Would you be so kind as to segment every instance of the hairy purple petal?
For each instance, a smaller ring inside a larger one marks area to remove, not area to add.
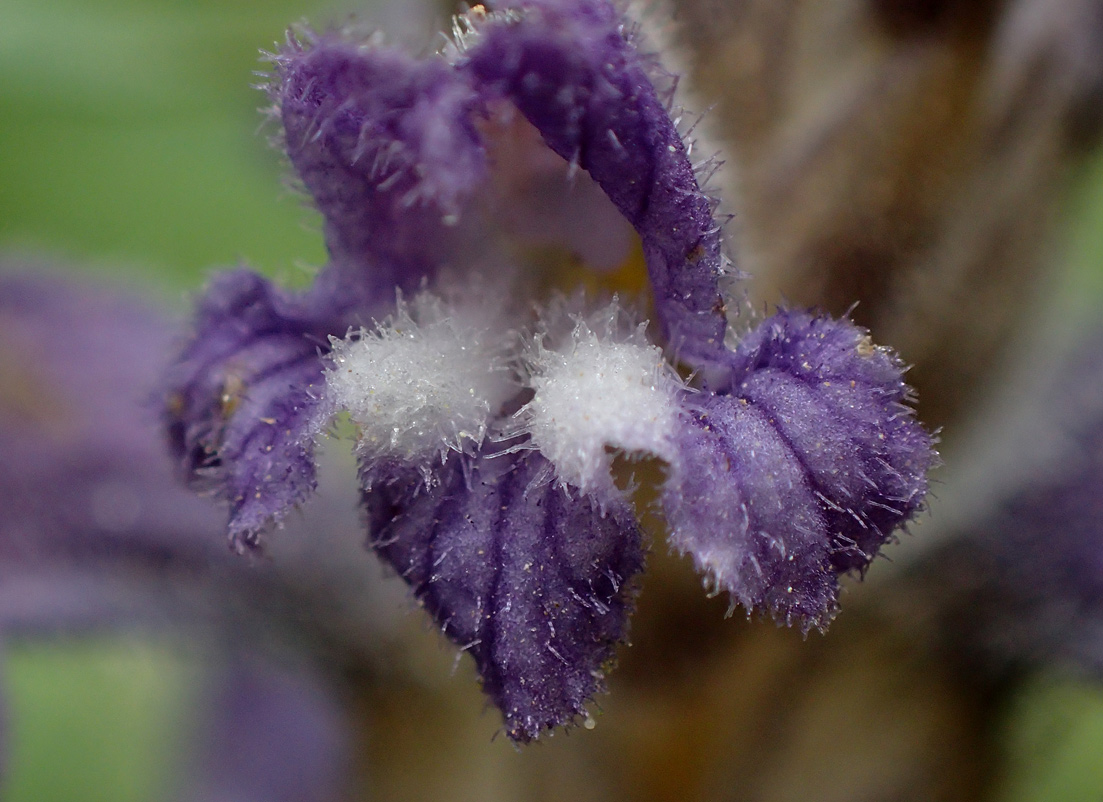
[[[366,466],[364,500],[371,525],[371,545],[411,586],[416,596],[452,640],[473,656],[487,694],[504,714],[506,733],[514,740],[527,741],[584,713],[587,700],[603,689],[603,674],[618,642],[625,638],[632,599],[632,581],[643,563],[639,532],[628,508],[612,506],[603,516],[587,499],[575,497],[551,481],[550,465],[536,451],[479,456],[469,465],[459,456],[448,462],[439,485],[426,491],[418,477],[386,466]]]
[[[671,532],[669,542],[679,550],[692,555],[699,570],[708,575],[717,590],[725,590],[748,610],[764,610],[784,624],[798,623],[805,629],[826,624],[834,613],[838,588],[830,563],[828,539],[819,504],[798,459],[777,432],[774,421],[736,396],[695,396],[690,426],[679,444],[680,460],[665,488],[663,502]]]
[[[201,300],[196,313],[193,336],[173,366],[166,381],[165,421],[172,450],[183,475],[198,487],[213,491],[230,506],[230,541],[239,550],[258,547],[261,530],[284,515],[288,509],[304,500],[316,487],[313,439],[325,422],[328,413],[321,399],[323,363],[319,353],[328,347],[328,336],[346,331],[352,316],[341,307],[341,295],[331,295],[325,276],[311,293],[298,296],[275,289],[268,281],[243,269],[218,275]]]
[[[350,763],[350,734],[337,703],[314,675],[302,669],[296,672],[279,670],[267,665],[241,662],[226,669],[214,688],[197,740],[197,751],[182,794],[177,797],[183,802],[219,802],[232,799],[238,802],[336,802],[346,797]]]
[[[773,419],[780,435],[789,443],[802,464],[824,506],[823,515],[832,539],[832,563],[838,571],[863,570],[896,528],[920,510],[928,490],[926,475],[934,460],[931,440],[907,404],[911,397],[900,362],[891,351],[871,344],[866,331],[848,322],[806,312],[782,312],[764,322],[741,342],[736,354],[745,372],[733,392]]]
[[[363,281],[392,294],[394,286],[410,291],[452,257],[450,222],[455,222],[468,196],[484,182],[485,154],[472,118],[478,95],[443,60],[419,61],[390,48],[366,48],[330,35],[303,46],[295,40],[276,58],[277,72],[272,91],[282,123],[288,156],[324,217],[327,245],[335,263],[359,266]]]
[[[714,203],[701,191],[685,147],[669,114],[667,102],[652,82],[647,63],[622,32],[628,24],[607,0],[547,1],[498,4],[522,9],[522,19],[487,25],[476,44],[468,51],[465,68],[487,89],[510,100],[540,132],[549,148],[589,172],[642,237],[658,319],[665,339],[690,364],[723,363],[724,305],[719,286],[723,270],[719,225],[713,217]]]
[[[831,620],[837,604],[837,574],[865,569],[896,528],[918,512],[927,491],[926,473],[933,459],[931,441],[905,403],[909,396],[898,362],[888,353],[871,345],[862,330],[849,323],[806,313],[782,312],[760,325],[741,345],[734,356],[742,371],[731,395],[702,394],[688,399],[692,418],[664,500],[672,530],[672,544],[693,555],[699,567],[749,610],[763,608],[781,623],[823,627]]]

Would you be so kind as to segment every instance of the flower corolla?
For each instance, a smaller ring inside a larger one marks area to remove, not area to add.
[[[420,60],[378,42],[338,33],[293,35],[276,56],[269,90],[288,160],[322,216],[330,260],[306,291],[290,293],[243,269],[217,276],[200,300],[192,334],[167,378],[165,422],[181,471],[228,503],[230,541],[239,550],[258,549],[262,534],[314,490],[314,439],[343,411],[357,428],[361,491],[370,546],[405,580],[448,637],[471,655],[512,740],[526,741],[584,714],[626,632],[644,549],[628,483],[613,476],[615,454],[652,457],[664,464],[657,495],[673,547],[690,555],[708,583],[748,609],[805,630],[825,627],[837,610],[840,574],[862,570],[924,502],[932,441],[915,419],[899,361],[850,322],[803,311],[781,311],[754,326],[738,315],[737,272],[724,252],[717,201],[702,188],[709,161],[695,167],[673,114],[675,81],[644,48],[639,30],[610,0],[519,0],[475,8],[457,23],[457,38],[441,54]],[[640,305],[549,290],[574,271],[614,282],[640,260],[646,266],[652,316],[644,324]]]

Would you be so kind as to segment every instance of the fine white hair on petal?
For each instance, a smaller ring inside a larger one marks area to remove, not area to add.
[[[680,419],[679,393],[685,386],[665,360],[661,349],[647,341],[644,324],[630,325],[615,299],[606,307],[588,316],[570,315],[573,325],[562,337],[547,331],[535,337],[525,356],[534,397],[518,414],[519,428],[530,434],[533,443],[555,467],[558,481],[576,486],[585,492],[616,492],[611,473],[613,457],[609,449],[650,454],[671,461],[675,455],[673,439]],[[551,315],[565,314],[562,308]]]
[[[374,330],[362,329],[341,340],[334,338],[326,380],[327,392],[338,410],[346,410],[359,429],[358,450],[368,459],[392,458],[418,463],[444,456],[449,450],[468,451],[483,441],[490,416],[517,390],[506,356],[510,337],[490,310],[452,305],[425,291],[406,303],[400,296],[395,314],[377,324]]]

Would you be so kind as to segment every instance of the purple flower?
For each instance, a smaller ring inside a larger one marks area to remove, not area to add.
[[[972,493],[971,517],[948,532],[944,542],[910,570],[917,586],[937,602],[942,634],[969,664],[1001,678],[1026,668],[1057,665],[1103,676],[1103,447],[1103,333],[1096,328],[1074,345],[1071,355],[1060,356],[1061,346],[1046,341],[1042,358],[1057,365],[1048,381],[1016,396],[1018,411],[1002,418],[997,460],[1013,452],[1017,463],[1014,469],[991,470],[986,492]],[[1023,364],[1034,367],[1028,354]]]
[[[194,800],[234,799],[321,802],[341,798],[349,767],[350,733],[334,698],[342,665],[355,652],[361,665],[378,611],[331,570],[326,584],[313,581],[327,549],[325,538],[297,554],[294,564],[282,559],[252,568],[218,546],[220,514],[211,504],[180,487],[170,473],[151,396],[173,348],[178,326],[155,306],[112,289],[62,279],[39,266],[1,264],[0,269],[0,609],[0,635],[6,641],[44,632],[171,629],[185,633],[188,649],[213,667],[211,712],[196,723],[192,758],[175,798]],[[334,616],[303,617],[314,605],[341,610],[356,638],[343,637]],[[313,621],[330,621],[328,631]]]
[[[254,661],[233,662],[220,676],[203,715],[204,740],[195,748],[188,786],[178,797],[184,802],[215,802],[230,799],[246,802],[326,802],[342,798],[349,768],[348,726],[338,705],[325,688],[301,672],[281,671]]]
[[[244,270],[218,277],[200,301],[192,335],[167,379],[166,423],[181,472],[229,504],[231,542],[239,550],[260,548],[262,532],[308,496],[314,485],[314,440],[337,414],[347,415],[354,427],[370,544],[402,577],[451,639],[474,657],[488,695],[503,712],[507,735],[524,742],[584,714],[625,634],[644,550],[629,498],[632,484],[613,469],[616,455],[653,457],[665,464],[660,499],[674,547],[690,555],[709,583],[745,607],[806,630],[825,627],[836,612],[840,574],[864,570],[893,531],[922,507],[932,455],[930,438],[915,421],[898,361],[849,322],[785,309],[746,332],[715,210],[671,113],[673,81],[641,47],[637,30],[608,0],[529,0],[476,9],[458,22],[456,42],[427,61],[338,33],[294,36],[276,57],[270,92],[289,160],[323,216],[330,262],[304,293],[286,293]],[[636,235],[649,278],[655,326],[622,300],[549,292],[570,265],[601,273],[633,259],[625,222]],[[613,222],[593,234],[623,245],[602,250],[580,235],[585,217]],[[572,232],[557,242],[547,231]]]

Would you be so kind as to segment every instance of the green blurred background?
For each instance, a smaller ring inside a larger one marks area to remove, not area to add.
[[[257,89],[260,49],[272,50],[290,23],[305,17],[327,19],[336,14],[306,0],[235,2],[152,0],[5,0],[0,9],[0,235],[4,247],[67,256],[105,270],[124,270],[157,286],[193,290],[209,267],[245,261],[268,272],[292,272],[296,265],[317,265],[323,258],[321,243],[299,199],[282,188],[278,153],[265,146],[258,109],[266,100]]]
[[[4,0],[0,5],[0,249],[69,260],[88,272],[118,275],[182,306],[212,267],[243,262],[294,283],[325,259],[315,217],[283,185],[279,155],[265,145],[259,108],[266,100],[256,89],[259,49],[271,49],[289,23],[306,17],[319,23],[343,18],[347,11],[306,0]],[[9,763],[2,798],[14,802],[154,800],[170,779],[187,729],[186,709],[198,667],[181,658],[172,643],[120,638],[11,643],[5,653]],[[1103,690],[1043,676],[1027,687],[1005,713],[1003,743],[1011,766],[1002,783],[1004,801],[1103,799]],[[1103,296],[1103,160],[1098,159],[1083,173],[1071,205],[1065,240],[1072,281]]]
[[[298,281],[325,258],[316,220],[300,199],[283,188],[280,155],[266,146],[258,109],[266,100],[255,88],[261,49],[271,50],[292,21],[338,19],[343,13],[307,0],[46,0],[4,0],[0,5],[0,250],[72,263],[79,269],[123,279],[182,308],[211,268],[244,261],[272,275]],[[162,799],[181,765],[189,727],[188,704],[201,671],[174,642],[129,638],[25,640],[8,645],[6,655],[7,772],[0,798],[14,802],[122,802]]]

